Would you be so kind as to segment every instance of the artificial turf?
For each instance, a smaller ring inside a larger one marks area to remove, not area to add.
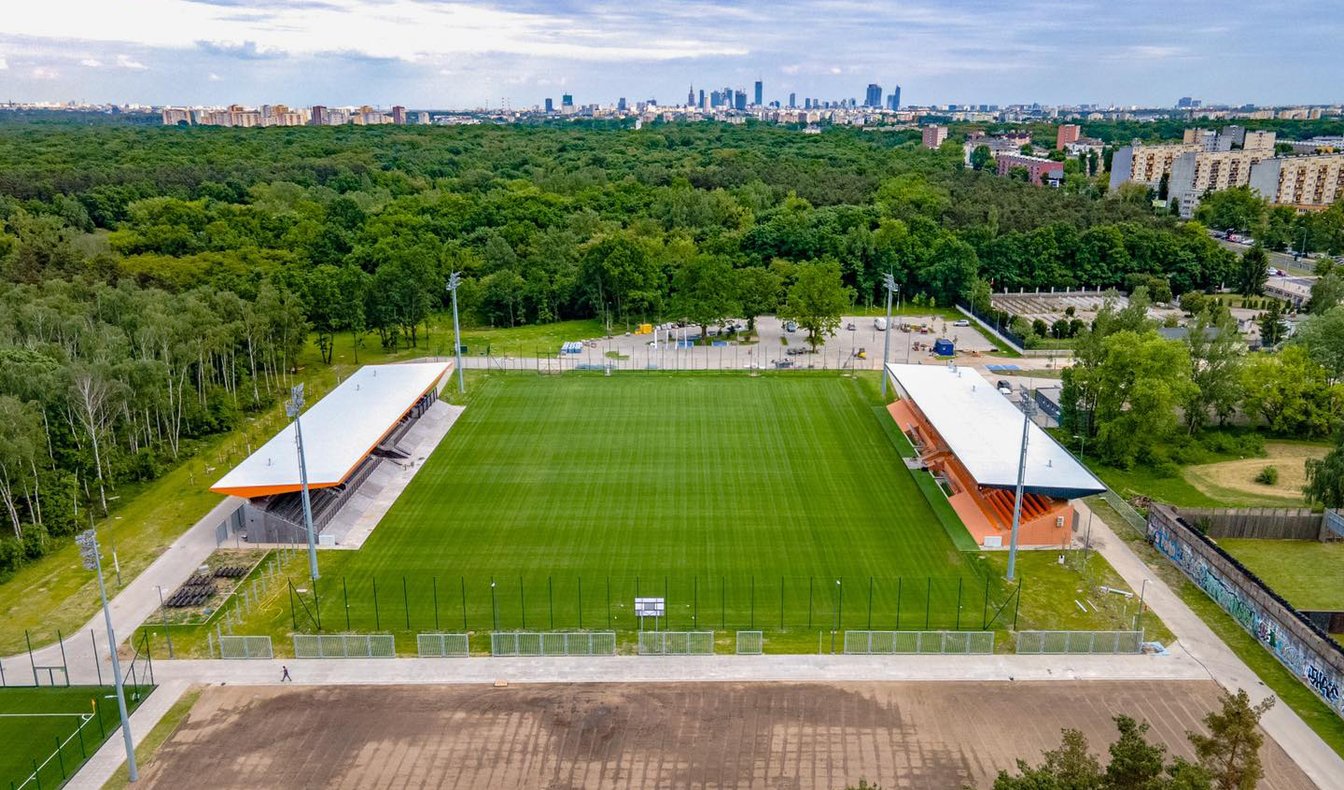
[[[1294,606],[1306,610],[1336,610],[1344,608],[1344,576],[1339,572],[1344,560],[1344,543],[1325,543],[1315,541],[1219,538],[1217,542]]]
[[[35,688],[0,688],[0,765],[0,788],[21,786],[51,788],[60,787],[95,752],[119,724],[117,706],[110,687],[87,687]],[[128,704],[133,709],[137,702],[128,689]]]
[[[616,376],[501,374],[484,381],[461,418],[359,552],[322,552],[319,596],[324,628],[399,631],[639,627],[631,612],[635,595],[667,597],[669,616],[660,626],[673,629],[980,628],[986,599],[1003,594],[970,555],[960,552],[908,472],[884,428],[876,381],[824,375],[682,375],[624,373]],[[310,631],[316,616],[298,608],[281,616]]]

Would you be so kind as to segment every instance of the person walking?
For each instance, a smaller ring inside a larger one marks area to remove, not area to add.
[[[292,679],[288,670],[287,666],[282,665],[282,675],[281,682],[292,682]]]

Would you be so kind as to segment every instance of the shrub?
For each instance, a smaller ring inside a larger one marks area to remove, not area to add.
[[[1265,485],[1272,486],[1277,484],[1279,479],[1279,474],[1277,468],[1273,465],[1262,468],[1255,477],[1255,482]]]

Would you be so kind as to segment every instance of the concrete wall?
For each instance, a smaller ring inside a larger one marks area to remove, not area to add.
[[[1344,649],[1297,611],[1233,558],[1191,527],[1166,506],[1155,504],[1149,510],[1147,532],[1150,542],[1180,569],[1333,710],[1344,717]]]

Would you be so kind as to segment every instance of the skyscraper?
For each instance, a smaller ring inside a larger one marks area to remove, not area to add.
[[[572,108],[574,104],[573,102],[573,98],[571,94],[562,94],[562,108]]]
[[[896,111],[900,109],[901,99],[901,87],[898,85],[893,88],[893,93],[889,95],[889,110]]]
[[[686,105],[692,107],[696,105],[696,94],[692,84],[688,91],[687,100]]]
[[[754,84],[754,102],[755,106],[763,106],[763,80],[757,80]]]
[[[553,98],[547,97],[544,102],[544,107],[547,114],[553,113],[554,109]]]
[[[736,90],[734,93],[734,105],[737,110],[744,111],[747,109],[747,93],[743,90]]]
[[[620,97],[617,104],[617,110],[624,113],[627,109],[627,101],[625,97]]]
[[[883,94],[881,86],[877,84],[869,84],[867,88],[864,106],[874,108],[880,108],[882,104],[882,96]]]
[[[796,108],[796,92],[790,92],[788,102],[788,108],[792,109]]]
[[[705,91],[702,87],[699,92],[698,97],[699,95],[698,106],[705,107],[706,96]]]

